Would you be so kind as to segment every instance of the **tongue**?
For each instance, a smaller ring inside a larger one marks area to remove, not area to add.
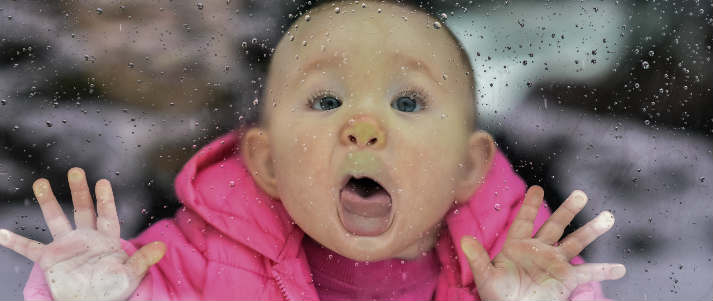
[[[341,191],[340,200],[341,205],[340,218],[342,223],[346,230],[356,235],[369,236],[375,236],[384,233],[388,228],[390,224],[391,202],[390,196],[383,189],[376,192],[367,197],[361,197],[349,184]]]

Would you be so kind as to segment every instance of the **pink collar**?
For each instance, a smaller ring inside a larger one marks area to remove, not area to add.
[[[280,202],[269,197],[257,187],[242,163],[239,153],[239,132],[232,132],[217,139],[200,150],[184,167],[175,182],[178,197],[184,204],[226,235],[277,263],[297,258],[303,250],[301,244],[304,233],[295,224]],[[471,286],[474,280],[466,259],[458,245],[462,235],[472,235],[480,241],[493,257],[500,249],[504,240],[495,243],[498,237],[506,234],[512,211],[517,209],[525,191],[525,184],[514,172],[504,155],[498,150],[485,180],[468,202],[451,209],[445,218],[446,223],[436,248],[437,255],[451,286]]]

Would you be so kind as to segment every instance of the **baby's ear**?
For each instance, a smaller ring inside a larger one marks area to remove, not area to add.
[[[462,173],[463,177],[456,188],[455,197],[456,203],[462,203],[466,202],[483,182],[491,166],[496,150],[493,138],[487,133],[483,131],[476,131],[470,136],[468,145],[467,156],[467,161],[464,165],[465,171]]]
[[[248,170],[253,179],[260,188],[269,195],[274,198],[278,198],[277,189],[277,181],[274,172],[270,148],[269,139],[267,132],[260,128],[255,127],[249,129],[244,135],[241,142],[241,155]]]

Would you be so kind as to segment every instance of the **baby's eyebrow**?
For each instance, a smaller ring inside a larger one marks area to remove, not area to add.
[[[390,62],[393,62],[399,65],[399,67],[407,67],[408,70],[420,72],[424,74],[431,79],[434,83],[438,84],[439,80],[435,75],[427,63],[417,58],[400,53],[395,52],[390,55]],[[341,56],[328,56],[324,57],[320,57],[307,63],[300,68],[301,74],[307,74],[329,67],[338,65],[343,59]]]
[[[393,53],[392,58],[397,62],[401,63],[401,67],[402,66],[408,67],[409,70],[415,70],[424,74],[428,76],[434,83],[438,84],[438,78],[436,77],[427,63],[414,57],[403,54],[397,53]]]

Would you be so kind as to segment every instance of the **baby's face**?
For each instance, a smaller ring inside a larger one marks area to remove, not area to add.
[[[263,169],[259,169],[260,163],[248,163],[259,185],[266,191],[281,200],[291,217],[307,234],[323,245],[350,259],[373,261],[396,257],[411,258],[432,247],[442,219],[454,202],[466,199],[474,190],[488,167],[493,148],[491,137],[482,132],[473,132],[474,110],[468,71],[462,64],[457,47],[444,30],[432,27],[434,20],[421,13],[416,13],[389,4],[369,3],[365,9],[358,5],[345,5],[335,14],[335,7],[323,6],[321,11],[312,11],[308,23],[303,17],[278,45],[269,74],[266,97],[262,101],[265,122],[263,128],[247,134],[244,146],[252,149],[248,161],[259,162],[263,158]]]

